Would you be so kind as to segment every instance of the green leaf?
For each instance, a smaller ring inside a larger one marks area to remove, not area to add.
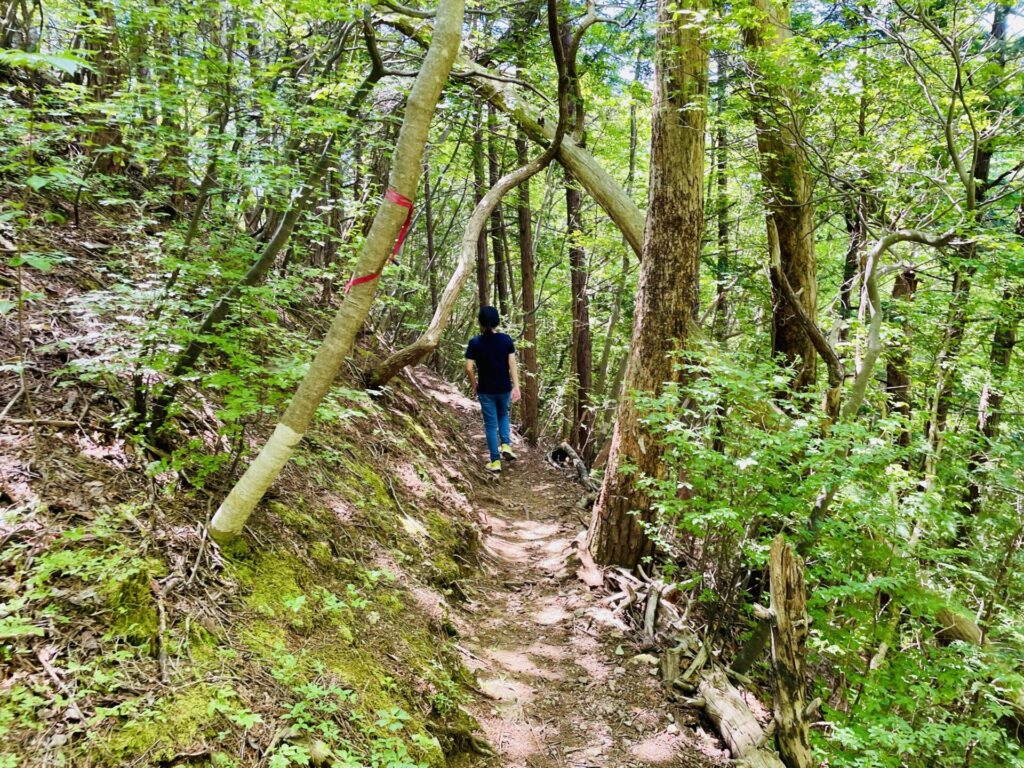
[[[56,69],[69,74],[74,74],[80,69],[94,70],[89,64],[81,59],[66,53],[58,54],[48,54],[34,53],[11,49],[0,49],[0,64],[32,70],[40,70],[48,68]]]

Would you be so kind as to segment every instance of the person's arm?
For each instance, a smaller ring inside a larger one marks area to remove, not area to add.
[[[519,383],[518,370],[515,353],[514,351],[510,353],[509,352],[508,361],[513,387],[512,392],[512,402],[514,403],[519,401],[521,397],[520,387]]]
[[[473,394],[477,395],[477,384],[475,367],[473,359],[466,359],[466,372],[472,387]]]

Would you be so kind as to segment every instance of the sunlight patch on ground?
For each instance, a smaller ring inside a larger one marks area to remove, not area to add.
[[[525,653],[512,650],[499,650],[487,651],[486,656],[511,673],[516,674],[523,674],[550,680],[559,680],[563,678],[562,673],[539,666]]]

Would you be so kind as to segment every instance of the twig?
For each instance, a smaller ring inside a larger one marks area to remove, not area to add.
[[[75,718],[85,723],[86,719],[84,714],[77,704],[71,691],[65,683],[61,680],[56,671],[47,658],[45,652],[48,648],[41,648],[37,653],[37,657],[47,674],[57,687],[60,692],[68,699],[68,709]]]
[[[168,656],[166,648],[165,636],[167,627],[166,612],[162,591],[158,582],[154,579],[150,579],[150,588],[157,602],[158,616],[158,625],[157,644],[158,656],[160,667],[161,682],[165,685],[169,684],[168,663]]]
[[[11,408],[15,405],[25,392],[24,384],[21,384],[17,392],[0,413],[0,421],[4,420]]]

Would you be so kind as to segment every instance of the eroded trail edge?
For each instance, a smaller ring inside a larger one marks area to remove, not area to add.
[[[584,513],[574,505],[583,492],[568,473],[548,464],[542,452],[518,444],[519,461],[507,463],[500,478],[479,477],[472,499],[483,525],[483,566],[470,600],[457,615],[461,651],[479,681],[480,692],[468,706],[498,755],[483,764],[508,768],[670,766],[724,766],[727,755],[703,729],[693,713],[673,706],[666,699],[650,657],[639,653],[630,643],[628,628],[608,610],[603,589],[590,587],[576,576],[573,554],[584,526]],[[477,405],[471,400],[460,397],[450,399],[480,455],[485,455]]]

